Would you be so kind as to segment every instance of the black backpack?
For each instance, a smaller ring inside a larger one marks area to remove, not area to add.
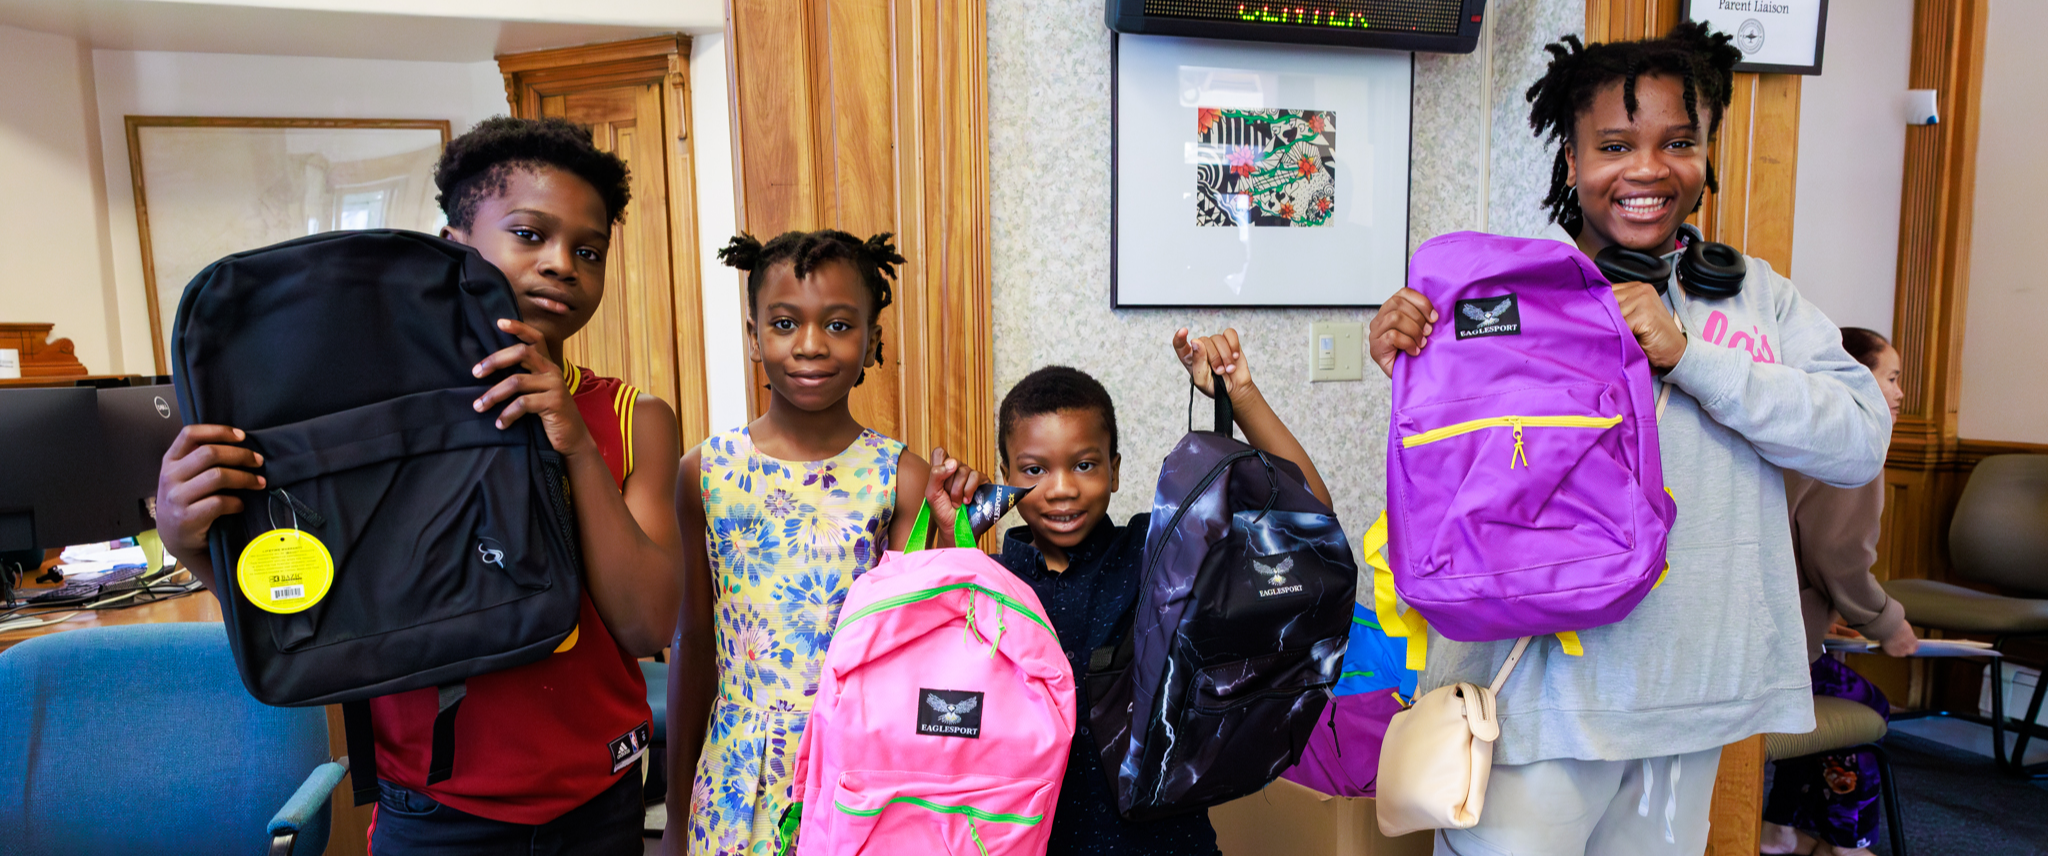
[[[429,782],[445,780],[452,771],[453,725],[465,678],[544,659],[570,634],[579,620],[581,565],[563,463],[533,417],[501,430],[471,403],[509,371],[478,380],[470,370],[487,355],[518,341],[495,327],[497,318],[519,318],[510,286],[497,268],[468,247],[417,232],[371,230],[317,235],[225,257],[198,274],[185,289],[178,309],[172,347],[176,390],[185,421],[237,426],[264,460],[265,492],[237,492],[245,511],[218,519],[208,541],[231,648],[243,682],[257,700],[282,707],[344,703],[358,805],[375,796],[376,778],[367,699],[428,687],[441,687]],[[259,548],[244,578],[237,563],[259,538],[292,539],[291,528],[312,536],[332,558],[332,586],[308,605],[321,580],[263,575]],[[277,597],[282,613],[259,608],[248,592]]]
[[[1130,820],[1146,820],[1215,805],[1258,791],[1298,761],[1337,680],[1348,639],[1358,572],[1350,548],[1333,512],[1310,492],[1299,467],[1234,440],[1228,397],[1216,395],[1216,432],[1190,432],[1164,461],[1155,497],[1137,597],[1115,642],[1091,652],[1088,718],[1120,813]]]

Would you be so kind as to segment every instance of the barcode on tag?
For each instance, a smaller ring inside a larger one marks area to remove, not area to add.
[[[272,601],[303,598],[305,594],[304,585],[293,585],[291,586],[274,587],[269,591]]]

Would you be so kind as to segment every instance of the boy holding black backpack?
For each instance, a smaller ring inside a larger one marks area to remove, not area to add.
[[[473,854],[548,853],[640,854],[643,805],[638,765],[651,722],[645,683],[636,660],[668,644],[681,600],[681,539],[674,510],[678,433],[674,412],[658,399],[560,360],[562,343],[589,322],[603,297],[607,251],[629,197],[626,164],[592,145],[589,132],[566,121],[499,118],[485,121],[448,145],[434,173],[448,224],[441,236],[474,248],[510,281],[522,321],[500,320],[499,327],[523,342],[486,357],[473,371],[479,379],[512,366],[525,369],[491,388],[473,404],[478,413],[503,405],[499,427],[533,414],[566,462],[586,573],[580,625],[552,655],[537,662],[471,678],[455,721],[453,776],[429,784],[427,770],[438,698],[432,687],[372,700],[380,794],[370,833],[371,850],[381,856],[417,852]],[[158,491],[158,522],[167,548],[215,588],[206,535],[216,517],[243,511],[241,500],[223,491],[264,489],[261,456],[238,444],[245,434],[229,425],[187,425],[164,459]]]
[[[1111,642],[1110,636],[1137,598],[1150,514],[1138,514],[1121,528],[1108,520],[1109,497],[1118,489],[1120,459],[1114,406],[1102,385],[1084,372],[1053,365],[1028,374],[1006,394],[998,411],[998,439],[1006,485],[1035,488],[1017,506],[1027,526],[1010,529],[997,561],[1032,586],[1055,627],[1080,688],[1084,687],[1092,651]],[[1215,835],[1204,810],[1138,823],[1121,818],[1087,722],[1088,700],[1083,689],[1076,733],[1053,821],[1050,856],[1086,854],[1216,854]],[[1328,504],[1328,491],[1305,451],[1254,386],[1235,330],[1193,339],[1184,328],[1174,335],[1175,351],[1194,382],[1208,396],[1221,384],[1249,444],[1299,465],[1315,497]]]

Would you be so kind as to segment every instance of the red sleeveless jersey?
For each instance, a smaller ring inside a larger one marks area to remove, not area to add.
[[[645,680],[636,660],[616,644],[586,592],[582,598],[580,625],[552,656],[537,662],[467,679],[467,694],[456,715],[453,776],[433,785],[426,784],[438,698],[435,688],[426,688],[371,700],[380,777],[464,812],[494,820],[531,825],[549,822],[595,797],[636,766],[652,725]],[[571,364],[566,366],[569,392],[620,488],[633,469],[632,420],[637,390],[614,378],[596,376]]]

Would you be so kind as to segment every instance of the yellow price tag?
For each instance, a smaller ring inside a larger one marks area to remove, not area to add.
[[[246,598],[258,608],[272,613],[285,614],[300,612],[316,604],[329,592],[334,576],[333,560],[327,549],[316,537],[297,529],[274,529],[262,535],[245,547],[237,563],[237,577],[240,589]]]

